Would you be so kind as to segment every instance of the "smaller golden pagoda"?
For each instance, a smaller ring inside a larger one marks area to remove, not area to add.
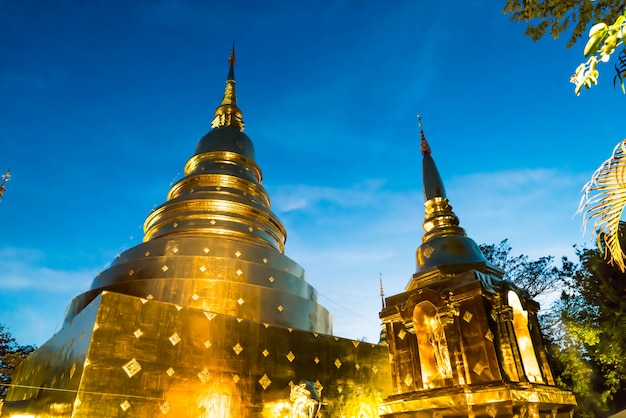
[[[391,359],[393,394],[385,399],[380,408],[381,417],[484,417],[553,418],[570,416],[576,403],[572,394],[556,387],[547,359],[537,318],[538,304],[512,283],[503,279],[504,272],[488,263],[475,242],[466,235],[448,201],[443,183],[433,159],[420,121],[421,145],[425,202],[424,237],[416,253],[417,265],[416,271],[403,293],[387,298],[380,316],[384,323]]]

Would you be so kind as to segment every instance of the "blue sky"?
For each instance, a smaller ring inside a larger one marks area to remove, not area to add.
[[[0,2],[0,172],[10,167],[13,177],[0,204],[0,320],[22,344],[41,344],[59,329],[67,304],[120,252],[141,242],[143,221],[152,208],[165,200],[170,184],[177,179],[200,138],[209,130],[212,114],[222,97],[231,43],[237,43],[237,97],[275,210],[287,228],[286,254],[307,269],[307,279],[320,292],[320,300],[335,317],[335,335],[376,341],[379,329],[378,277],[381,272],[387,295],[401,292],[415,270],[415,251],[422,237],[423,206],[417,113],[422,113],[424,128],[452,204],[466,231],[477,243],[496,243],[508,237],[515,254],[573,256],[572,245],[591,241],[591,235],[582,236],[581,217],[574,217],[583,184],[625,135],[623,121],[624,96],[612,87],[612,65],[603,65],[598,86],[576,97],[568,78],[583,59],[581,43],[566,51],[566,39],[533,41],[523,35],[524,26],[510,22],[500,3],[486,0],[461,2],[265,1],[204,2],[200,1],[40,1]]]

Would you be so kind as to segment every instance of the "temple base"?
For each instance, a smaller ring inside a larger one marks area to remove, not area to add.
[[[1,416],[66,417],[150,417],[163,415],[197,417],[274,417],[317,416],[377,417],[379,403],[390,393],[388,347],[373,344],[275,326],[162,302],[104,291],[65,327],[19,366]]]

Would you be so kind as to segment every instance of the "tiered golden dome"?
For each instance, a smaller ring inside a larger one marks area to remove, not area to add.
[[[306,282],[303,268],[284,255],[285,228],[270,208],[270,199],[262,185],[262,173],[255,160],[254,147],[249,137],[243,133],[243,118],[236,101],[234,71],[234,50],[229,60],[230,66],[223,100],[216,110],[212,125],[213,129],[199,141],[195,153],[186,163],[183,177],[170,188],[166,201],[149,214],[144,225],[144,242],[120,254],[109,267],[94,279],[90,290],[74,299],[68,310],[66,321],[70,320],[103,291],[111,291],[239,317],[265,323],[328,334],[332,333],[331,317],[327,310],[317,303],[317,291]]]

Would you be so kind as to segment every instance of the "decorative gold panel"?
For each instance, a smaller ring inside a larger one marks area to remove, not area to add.
[[[41,373],[31,373],[52,350],[68,345],[73,337],[85,331],[85,339],[76,339],[69,363],[61,356],[55,369],[60,377],[64,372],[67,377],[45,387],[68,387],[66,381],[72,373],[73,392],[11,388],[5,409],[14,412],[24,397],[34,401],[28,404],[35,411],[52,404],[62,402],[68,405],[68,413],[74,418],[90,418],[94,416],[115,416],[119,413],[129,418],[143,418],[158,415],[201,417],[210,412],[219,417],[259,417],[259,411],[275,411],[283,407],[295,408],[290,394],[298,386],[301,394],[320,391],[322,416],[348,416],[364,403],[375,411],[382,397],[389,393],[390,377],[387,347],[374,344],[357,344],[352,340],[290,328],[269,325],[216,313],[209,322],[205,312],[190,308],[176,309],[174,305],[154,300],[144,305],[140,299],[107,291],[75,317],[71,327],[66,327],[24,362],[15,379],[25,386],[42,387]],[[91,337],[88,331],[97,319],[100,326]],[[139,340],[133,333],[140,324],[143,335]],[[87,350],[90,354],[90,364],[88,368],[78,366],[86,363]],[[176,334],[181,341],[174,345],[169,339]],[[129,402],[125,412],[121,408],[125,401]]]

